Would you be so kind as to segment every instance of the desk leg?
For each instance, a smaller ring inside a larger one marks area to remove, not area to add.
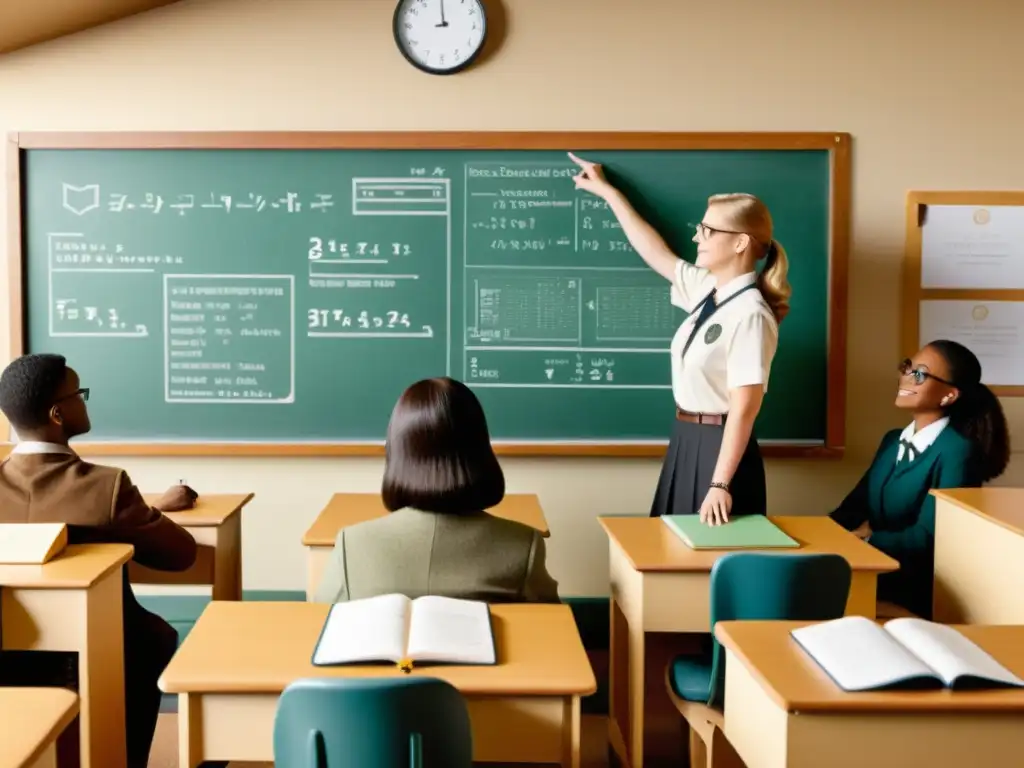
[[[236,513],[230,517],[217,529],[214,555],[212,595],[212,600],[225,600],[240,601],[242,597],[241,544],[241,513]]]
[[[572,696],[564,699],[563,726],[563,755],[561,763],[562,768],[580,768],[581,764],[581,700],[579,696]]]
[[[179,749],[178,768],[196,768],[203,762],[202,748],[201,697],[193,697],[188,694],[178,694],[178,739]]]
[[[99,581],[87,591],[87,631],[83,648],[79,652],[79,682],[82,761],[82,768],[113,768],[126,765],[125,702],[122,589],[122,574],[120,568]]]

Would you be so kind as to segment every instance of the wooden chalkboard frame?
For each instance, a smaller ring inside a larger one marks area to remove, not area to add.
[[[845,448],[847,308],[851,189],[851,141],[848,133],[828,132],[712,133],[632,132],[90,132],[24,132],[8,134],[7,160],[10,347],[11,358],[24,353],[26,328],[22,199],[25,181],[21,172],[23,151],[35,149],[319,149],[550,150],[598,151],[625,150],[826,150],[831,158],[826,435],[824,445],[764,445],[763,455],[773,458],[842,458]],[[76,444],[78,452],[90,455],[383,456],[384,443],[208,443],[134,443],[97,442]],[[498,455],[659,457],[665,454],[665,443],[632,444],[559,442],[505,443],[494,442]]]
[[[1002,191],[910,191],[907,196],[905,249],[902,273],[902,320],[901,351],[903,356],[911,357],[919,350],[920,322],[920,305],[925,300],[1024,301],[1024,289],[922,288],[922,227],[927,206],[958,205],[985,207],[990,206],[1009,206],[1024,207],[1024,192]],[[996,395],[1004,397],[1024,397],[1024,386],[990,383],[989,386]]]

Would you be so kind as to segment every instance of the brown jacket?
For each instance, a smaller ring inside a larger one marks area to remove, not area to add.
[[[315,602],[334,603],[396,592],[414,599],[424,594],[498,602],[559,602],[556,582],[548,573],[545,562],[545,542],[541,534],[529,526],[482,512],[470,515],[442,515],[411,509],[402,509],[383,517],[344,528],[337,537],[333,553],[313,598]]]
[[[0,466],[0,523],[48,523],[59,522],[67,524],[70,543],[98,542],[131,544],[134,548],[134,561],[153,569],[175,571],[188,569],[196,560],[196,543],[188,532],[148,504],[123,470],[87,463],[74,454],[13,452]]]

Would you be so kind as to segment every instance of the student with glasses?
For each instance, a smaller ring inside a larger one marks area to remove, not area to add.
[[[927,618],[931,616],[935,522],[935,501],[930,489],[978,487],[1002,474],[1008,464],[1010,451],[1007,425],[999,400],[983,382],[980,362],[968,348],[954,341],[937,339],[901,363],[896,405],[910,412],[912,419],[907,427],[886,433],[868,470],[830,517],[847,529],[900,562],[900,569],[879,578],[878,597]]]
[[[151,508],[123,470],[84,462],[69,445],[70,440],[88,432],[91,426],[86,404],[90,390],[81,386],[77,372],[67,365],[63,355],[33,354],[16,358],[0,374],[0,409],[17,432],[18,442],[7,459],[0,464],[0,523],[66,523],[71,543],[107,542],[132,544],[134,548],[133,560],[154,570],[185,571],[194,563],[198,549],[192,536],[161,512],[192,508],[198,495],[186,486],[174,486]],[[157,722],[161,697],[157,681],[177,648],[178,636],[173,627],[161,618],[145,610],[136,600],[124,568],[121,602],[123,615],[126,747],[128,768],[145,768]]]
[[[696,265],[679,258],[654,229],[633,208],[623,194],[607,181],[600,165],[569,155],[581,170],[574,179],[576,186],[606,200],[634,249],[652,269],[671,283],[671,302],[689,314],[671,341],[671,370],[676,419],[650,515],[699,514],[702,521],[714,525],[727,522],[730,514],[766,514],[765,470],[753,427],[767,390],[770,368],[777,348],[779,324],[788,312],[791,289],[787,279],[788,261],[782,246],[774,239],[772,218],[765,204],[751,194],[712,195],[702,221],[695,225]],[[755,268],[761,260],[765,263],[759,275]]]

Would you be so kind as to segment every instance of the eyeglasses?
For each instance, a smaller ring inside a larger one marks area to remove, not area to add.
[[[60,397],[55,400],[55,403],[78,396],[81,396],[83,401],[89,401],[90,388],[80,388],[74,392]]]
[[[736,234],[746,234],[742,232],[711,227],[703,222],[695,223],[689,223],[696,231],[700,239],[706,241],[713,235],[717,233]]]
[[[901,374],[907,376],[912,376],[914,383],[920,385],[924,383],[927,378],[929,378],[952,387],[955,386],[952,382],[925,371],[920,368],[914,368],[912,361],[908,358],[906,358],[899,364],[898,369]]]

